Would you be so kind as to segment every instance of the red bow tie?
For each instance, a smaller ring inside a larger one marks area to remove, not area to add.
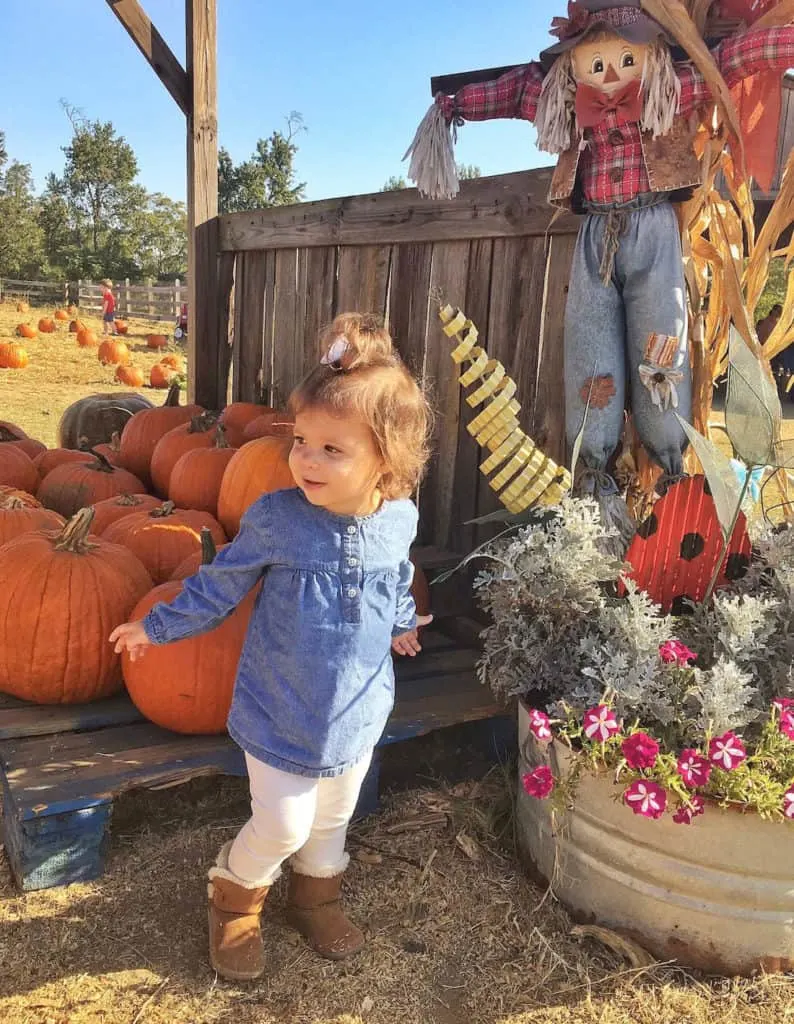
[[[581,130],[597,127],[608,111],[615,111],[620,122],[627,123],[640,121],[642,114],[642,89],[640,79],[635,79],[621,90],[611,95],[585,84],[578,85],[576,91],[575,109],[578,125]]]

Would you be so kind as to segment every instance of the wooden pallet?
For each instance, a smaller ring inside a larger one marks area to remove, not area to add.
[[[245,775],[244,755],[228,736],[181,736],[144,721],[125,695],[86,705],[57,707],[32,705],[6,698],[0,706],[0,772],[3,790],[3,840],[14,877],[23,890],[32,890],[96,878],[103,870],[114,797],[133,788],[162,788],[208,774]],[[416,659],[401,658],[397,664],[396,705],[379,745],[390,744],[462,722],[502,719],[503,711],[477,680],[474,669],[479,653],[472,640],[473,630],[460,620],[424,632],[424,650]],[[358,816],[378,807],[378,750],[359,799]]]

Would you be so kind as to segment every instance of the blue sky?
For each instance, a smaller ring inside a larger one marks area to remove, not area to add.
[[[404,173],[401,158],[430,100],[429,76],[532,60],[549,41],[548,27],[554,15],[565,13],[564,0],[429,0],[386,3],[381,0],[308,0],[294,5],[263,0],[218,0],[219,141],[237,161],[249,157],[257,139],[283,127],[291,109],[302,113],[308,131],[300,135],[296,167],[310,200],[379,190],[390,175]],[[71,128],[59,102],[62,98],[92,119],[110,120],[136,151],[140,181],[147,189],[185,199],[184,118],[103,0],[2,0],[3,28],[0,38],[0,122],[11,157],[31,164],[38,189],[49,171],[61,172]],[[459,135],[457,159],[478,165],[486,175],[548,164],[549,158],[534,148],[535,129],[525,122],[501,121],[464,126]],[[184,0],[143,0],[143,6],[180,60],[184,62]]]

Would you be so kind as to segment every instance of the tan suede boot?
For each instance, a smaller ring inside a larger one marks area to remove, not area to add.
[[[354,954],[361,949],[365,941],[363,933],[345,916],[340,904],[340,892],[344,871],[332,877],[321,878],[298,873],[294,869],[290,875],[287,915],[288,922],[301,933],[316,952],[330,960],[341,960]]]
[[[208,889],[209,944],[210,964],[222,977],[233,980],[252,980],[264,973],[265,959],[260,927],[260,914],[270,886],[249,885],[230,872],[228,866],[229,842],[220,852],[216,865],[210,869]]]

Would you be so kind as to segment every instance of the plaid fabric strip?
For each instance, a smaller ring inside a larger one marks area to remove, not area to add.
[[[459,90],[452,99],[452,114],[472,121],[496,118],[518,118],[534,121],[543,80],[541,64],[534,62],[514,68],[494,81],[468,85]]]

